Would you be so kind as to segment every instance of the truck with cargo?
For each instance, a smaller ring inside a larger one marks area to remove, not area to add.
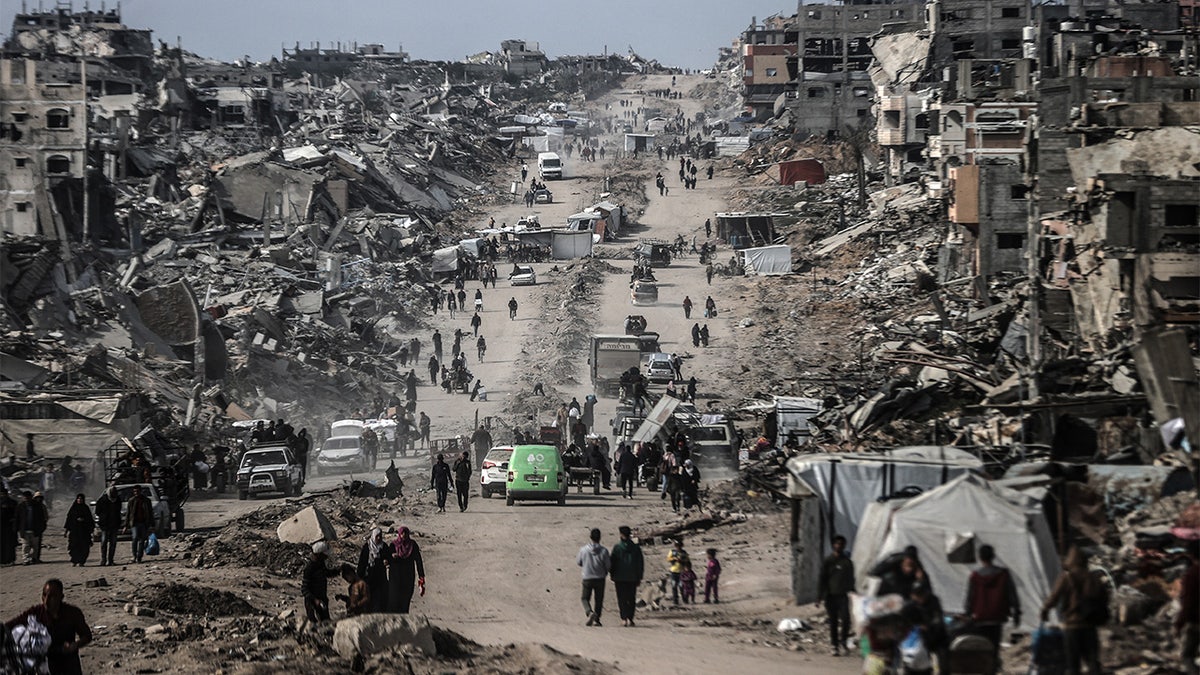
[[[588,360],[589,368],[592,383],[598,392],[612,393],[619,389],[621,375],[631,368],[641,369],[641,337],[629,335],[596,335],[592,337]]]

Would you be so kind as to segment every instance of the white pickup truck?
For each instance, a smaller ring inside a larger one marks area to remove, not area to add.
[[[279,492],[286,496],[300,496],[304,482],[300,465],[293,456],[290,448],[283,444],[259,446],[245,452],[241,459],[236,478],[239,499],[244,500],[250,496],[273,492]]]

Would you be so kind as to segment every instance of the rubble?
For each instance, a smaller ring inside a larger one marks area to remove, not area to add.
[[[378,614],[367,614],[338,620],[333,639],[334,649],[344,658],[352,660],[363,660],[380,653],[392,651],[402,647],[416,649],[429,656],[435,656],[437,652],[432,627],[427,618],[408,615]]]
[[[309,506],[280,523],[276,531],[277,536],[280,542],[286,543],[311,545],[321,541],[333,541],[337,539],[337,534],[329,520],[316,506]]]

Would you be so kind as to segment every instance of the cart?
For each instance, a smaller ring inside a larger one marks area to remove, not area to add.
[[[575,486],[577,493],[582,493],[584,486],[591,486],[593,494],[599,495],[602,481],[601,471],[587,467],[571,467],[567,469],[568,475],[568,487]]]

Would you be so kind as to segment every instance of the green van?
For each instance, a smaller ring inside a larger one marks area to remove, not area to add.
[[[565,470],[559,451],[552,445],[519,445],[514,448],[509,462],[506,485],[506,504],[511,507],[516,500],[556,501],[560,506],[564,505],[567,488]]]

